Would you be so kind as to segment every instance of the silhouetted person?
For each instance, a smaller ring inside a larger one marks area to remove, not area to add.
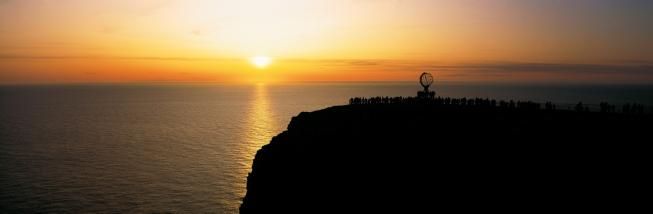
[[[583,112],[584,111],[584,107],[582,102],[579,102],[575,107],[575,111],[579,112]]]

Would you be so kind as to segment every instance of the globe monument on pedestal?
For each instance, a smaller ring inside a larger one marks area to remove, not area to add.
[[[432,75],[427,72],[425,72],[420,75],[420,82],[421,86],[425,89],[422,91],[418,91],[417,96],[419,98],[431,99],[435,97],[435,91],[429,91],[429,88],[432,84],[434,80]]]

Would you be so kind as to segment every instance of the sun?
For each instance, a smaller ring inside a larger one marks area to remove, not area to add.
[[[256,67],[262,69],[267,67],[272,62],[272,58],[271,58],[267,56],[255,56],[250,58],[250,63],[251,63]]]

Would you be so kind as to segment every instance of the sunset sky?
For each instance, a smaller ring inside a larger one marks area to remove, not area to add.
[[[421,71],[429,71],[435,74],[436,81],[518,82],[648,83],[653,82],[653,1],[643,0],[441,0],[138,0],[91,1],[87,0],[0,0],[0,84],[164,82],[211,82],[230,83],[253,82],[352,81],[396,81],[415,80]],[[264,67],[254,65],[250,59],[257,56],[270,56],[270,64]]]

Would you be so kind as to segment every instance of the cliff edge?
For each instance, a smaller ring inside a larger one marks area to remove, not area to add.
[[[241,213],[307,213],[378,212],[491,211],[562,211],[601,210],[613,208],[623,211],[645,200],[637,196],[647,170],[651,125],[651,115],[636,115],[609,113],[454,106],[442,106],[422,104],[371,104],[338,106],[312,112],[303,112],[292,119],[287,130],[275,137],[257,152],[252,170],[247,179],[247,192],[240,209]]]

